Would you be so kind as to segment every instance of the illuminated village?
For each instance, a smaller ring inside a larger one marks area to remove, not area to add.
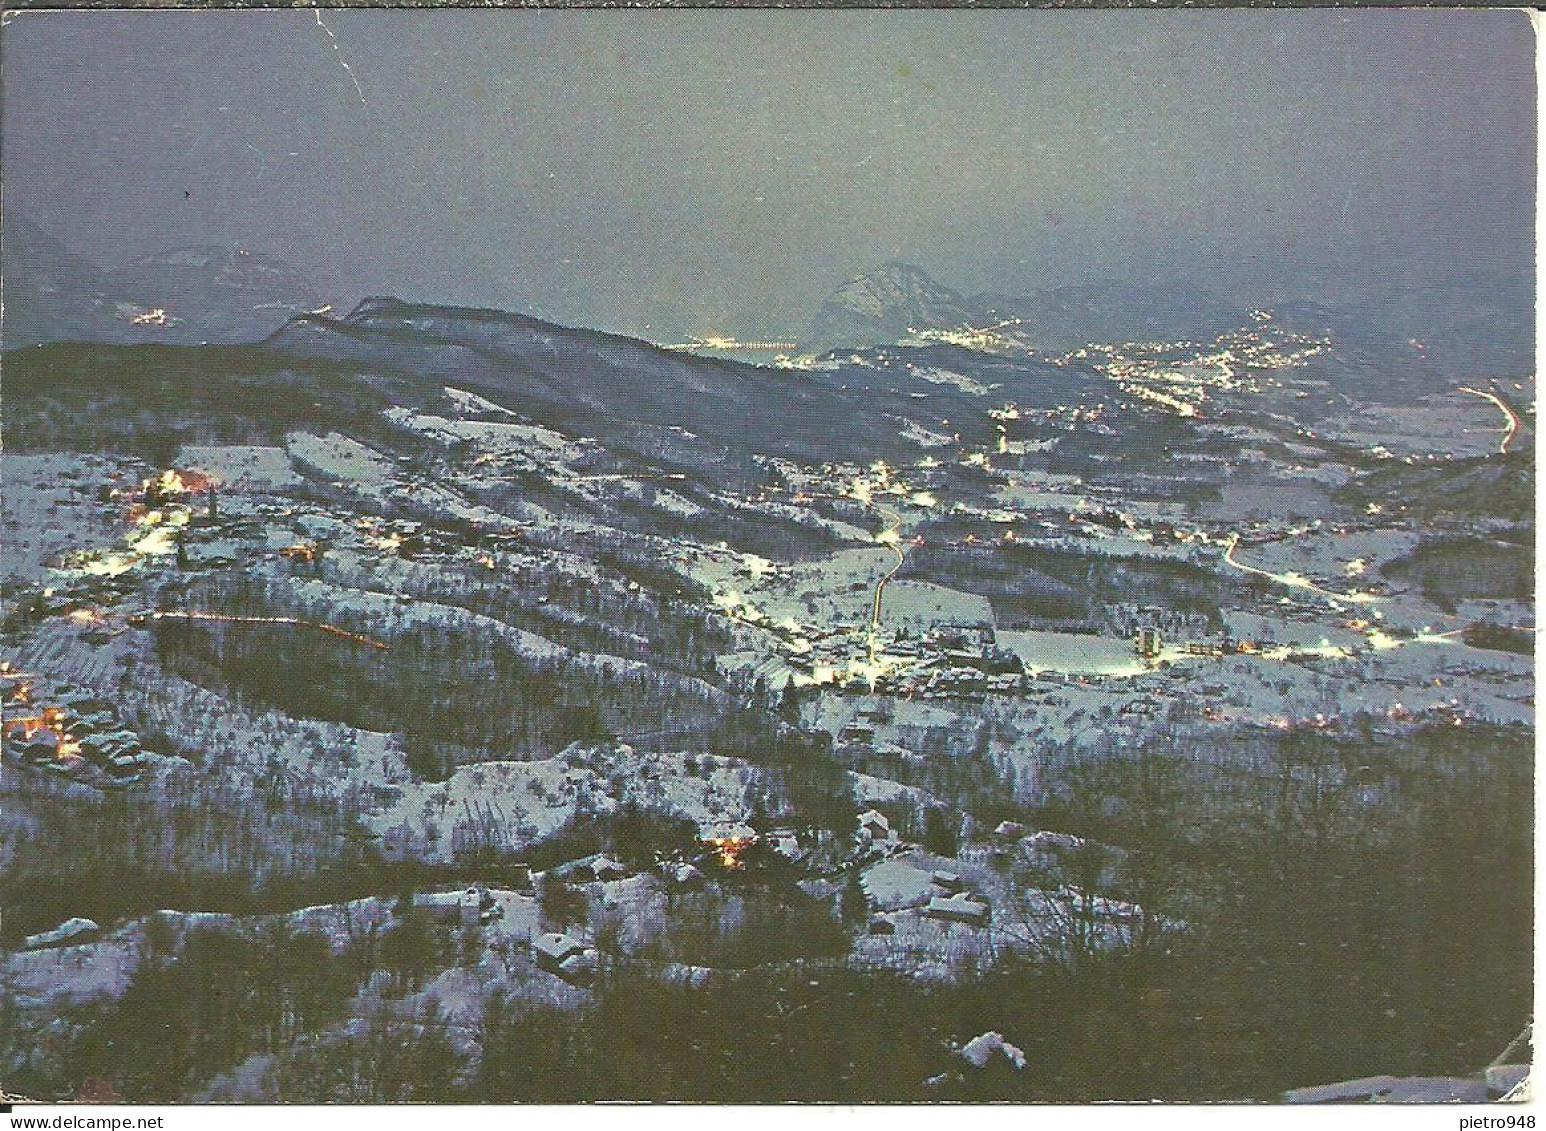
[[[580,1016],[628,969],[699,991],[743,972],[749,953],[948,986],[1024,961],[1070,969],[1196,938],[1211,909],[1191,892],[1147,886],[1138,851],[1080,816],[1082,770],[1128,751],[1195,749],[1224,764],[1281,766],[1285,750],[1402,747],[1448,734],[1507,750],[1527,745],[1533,726],[1533,605],[1508,570],[1520,516],[1442,517],[1380,477],[1491,475],[1533,429],[1533,383],[1498,381],[1435,393],[1372,444],[1365,405],[1319,383],[1328,341],[1274,331],[1269,312],[1212,341],[1100,345],[1047,357],[998,340],[980,355],[942,338],[808,358],[778,374],[847,396],[887,396],[880,455],[862,457],[757,450],[734,476],[717,474],[702,422],[659,430],[652,463],[604,432],[501,404],[496,388],[441,383],[352,425],[286,430],[262,443],[185,442],[161,462],[130,452],[6,451],[4,617],[0,647],[7,820],[51,821],[53,805],[91,814],[110,802],[147,815],[207,795],[238,806],[217,852],[308,891],[296,828],[351,860],[348,898],[312,893],[282,920],[335,946],[417,922],[479,956],[366,997],[397,1016],[437,1015],[473,1034],[495,998]],[[20,1001],[101,1001],[125,992],[151,919],[182,935],[210,921],[197,907],[124,909],[71,896],[65,884],[24,917],[0,965]],[[1494,579],[1472,594],[1425,570],[1435,530],[1462,548],[1485,538]],[[392,332],[482,333],[435,308],[391,309]],[[1379,805],[1399,787],[1366,766],[1332,779],[1353,805]],[[1065,376],[1009,388],[1003,365]],[[1298,424],[1305,394],[1336,403]],[[474,1064],[482,1046],[468,1035],[455,1052]],[[60,983],[62,954],[82,971]]]
[[[90,6],[5,23],[0,290],[0,1105],[284,1105],[287,1119],[346,1106],[457,1105],[460,1123],[526,1104],[811,1105],[890,1122],[897,1105],[1037,1105],[1129,1122],[1168,1104],[1506,1103],[1530,1097],[1537,913],[1537,63],[1528,12],[1293,8],[1217,20],[1183,12],[1063,12],[561,12],[255,8],[210,29]]]

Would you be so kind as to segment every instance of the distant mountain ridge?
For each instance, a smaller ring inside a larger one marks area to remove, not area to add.
[[[613,437],[648,426],[657,444],[668,423],[677,429],[677,443],[696,444],[699,438],[736,450],[817,452],[871,443],[891,429],[857,411],[819,376],[682,353],[626,336],[558,325],[531,316],[489,309],[412,302],[381,296],[368,298],[343,317],[299,314],[260,344],[264,356],[402,376],[416,383],[453,384],[566,431]]]
[[[1062,353],[1088,344],[1142,341],[1204,341],[1247,322],[1252,305],[1243,299],[1223,296],[1183,278],[1147,281],[1111,280],[1043,289],[1020,295],[992,292],[968,297],[932,279],[920,269],[897,261],[850,279],[822,301],[812,319],[804,346],[810,352],[891,345],[978,328],[1000,327],[997,334],[1027,349]],[[1370,368],[1372,380],[1384,371],[1397,378],[1409,373],[1419,383],[1434,379],[1502,375],[1534,369],[1534,285],[1529,278],[1471,272],[1371,294],[1357,302],[1334,305],[1294,297],[1272,305],[1276,321],[1295,332],[1332,337],[1340,354]]]
[[[166,343],[57,342],[7,357],[8,436],[25,445],[79,433],[82,419],[116,435],[155,434],[162,448],[216,434],[272,444],[296,427],[334,429],[392,444],[386,407],[442,412],[448,385],[571,437],[591,437],[614,459],[669,465],[717,480],[751,474],[758,458],[777,456],[808,462],[915,458],[918,435],[929,435],[942,419],[956,421],[959,434],[984,445],[992,440],[992,423],[983,411],[988,393],[1029,403],[1076,401],[1093,374],[1077,366],[1058,368],[1031,358],[992,357],[943,344],[907,350],[911,363],[882,371],[867,360],[810,368],[770,368],[672,350],[639,339],[562,326],[519,313],[371,297],[342,317],[303,312],[260,341],[240,345],[178,346]]]
[[[822,302],[813,319],[808,334],[809,347],[817,351],[838,346],[864,347],[896,343],[917,329],[952,329],[968,324],[977,314],[971,301],[953,290],[937,283],[918,268],[893,260],[875,270],[849,279]]]
[[[810,352],[891,345],[918,338],[997,326],[1024,347],[1061,352],[1091,342],[1207,337],[1240,323],[1247,310],[1182,281],[1153,284],[1111,281],[1053,288],[1020,295],[992,292],[969,297],[932,279],[918,267],[895,261],[852,278],[823,300],[812,319],[804,345]]]
[[[211,244],[178,247],[122,265],[105,267],[88,262],[21,213],[8,211],[0,219],[0,268],[4,281],[4,310],[0,333],[6,347],[64,340],[125,343],[154,342],[181,344],[250,342],[271,332],[295,314],[320,305],[316,290],[293,265],[251,249]]]

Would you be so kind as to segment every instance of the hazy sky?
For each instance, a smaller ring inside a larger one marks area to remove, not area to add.
[[[653,337],[708,331],[785,332],[802,328],[819,299],[851,273],[901,257],[956,288],[1026,290],[1101,277],[1174,275],[1255,292],[1401,280],[1457,269],[1529,270],[1533,252],[1535,124],[1532,27],[1522,12],[403,12],[356,10],[249,13],[69,12],[14,15],[3,36],[3,196],[80,253],[107,263],[190,242],[238,243],[292,260],[341,306],[369,293],[497,306]]]

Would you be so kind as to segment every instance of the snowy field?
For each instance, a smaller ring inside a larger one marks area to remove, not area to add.
[[[541,455],[544,462],[559,462],[562,457],[575,457],[582,453],[582,447],[554,430],[539,425],[507,422],[452,420],[441,416],[417,413],[401,408],[390,408],[383,414],[396,424],[445,443],[469,442],[479,450],[497,454]]]
[[[722,607],[753,611],[771,623],[790,622],[808,633],[865,627],[869,624],[875,582],[896,563],[895,553],[885,547],[845,549],[818,561],[779,567],[755,556],[726,553],[703,553],[685,563],[691,577],[712,590]]]
[[[353,439],[336,432],[320,437],[305,432],[294,432],[286,435],[286,451],[294,462],[318,475],[361,489],[379,488],[392,480],[396,473],[396,466],[388,457]]]
[[[211,446],[190,446],[182,447],[178,460],[178,467],[200,472],[210,477],[218,486],[251,490],[280,490],[299,485],[302,481],[295,471],[284,448],[245,445]]]
[[[1409,406],[1367,405],[1319,423],[1319,434],[1368,449],[1382,448],[1397,456],[1436,455],[1447,458],[1464,458],[1496,454],[1503,432],[1504,421],[1498,409],[1483,399],[1456,391],[1446,396],[1426,398],[1423,403]]]
[[[458,848],[471,848],[476,840],[490,838],[501,847],[518,849],[554,832],[581,811],[606,813],[629,801],[702,824],[739,818],[748,808],[747,788],[753,778],[751,769],[730,759],[693,759],[696,770],[689,770],[680,754],[641,754],[624,745],[614,752],[597,752],[582,756],[572,752],[538,761],[483,762],[458,768],[447,781],[404,783],[397,800],[363,819],[366,826],[381,836],[389,852],[435,862],[449,862]]]
[[[1383,566],[1410,553],[1420,540],[1418,534],[1409,531],[1381,530],[1341,533],[1311,532],[1273,542],[1242,548],[1236,558],[1259,568],[1275,573],[1297,573],[1323,585],[1329,584],[1339,590],[1358,587],[1361,579],[1375,580]]]
[[[903,629],[916,636],[943,626],[991,626],[995,621],[988,598],[927,582],[897,580],[888,583],[884,591],[882,607],[882,623],[891,633]]]
[[[124,484],[138,486],[127,460],[69,454],[16,455],[0,455],[0,514],[3,518],[3,562],[5,575],[39,581],[47,575],[45,564],[68,552],[106,550],[115,545],[128,529],[118,505],[101,505],[95,500],[96,485],[110,475],[117,475]]]
[[[1019,656],[1027,671],[1033,673],[1045,671],[1094,674],[1109,676],[1133,676],[1148,671],[1148,665],[1136,653],[1132,641],[1124,638],[1029,630],[1004,630],[997,634],[998,644]]]

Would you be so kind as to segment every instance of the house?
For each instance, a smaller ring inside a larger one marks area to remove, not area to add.
[[[589,870],[596,881],[614,881],[624,879],[628,874],[628,869],[622,862],[600,854],[589,862]]]
[[[13,742],[25,741],[34,730],[39,729],[34,726],[33,721],[13,718],[5,722],[3,730],[4,737]],[[45,732],[47,728],[42,728]]]
[[[714,853],[721,867],[727,870],[738,871],[745,867],[741,857],[747,848],[759,840],[759,834],[744,822],[718,822],[701,827],[698,834],[699,843]]]
[[[1091,913],[1098,918],[1114,922],[1133,922],[1141,920],[1144,916],[1143,909],[1136,904],[1097,895],[1090,898],[1087,904]],[[1070,889],[1072,894],[1078,889]]]
[[[623,879],[628,875],[628,869],[622,863],[603,854],[597,854],[568,863],[556,871],[566,879],[581,883],[599,881],[609,881]]]
[[[856,721],[851,721],[843,727],[838,736],[838,742],[846,744],[871,745],[875,742],[876,733],[873,727]]]
[[[949,893],[957,893],[963,891],[965,887],[965,882],[959,874],[951,871],[937,870],[932,873],[932,883]]]
[[[797,862],[807,854],[800,844],[797,832],[792,829],[776,829],[769,832],[766,839],[773,851],[791,861]]]
[[[598,964],[598,953],[593,949],[586,949],[567,958],[560,963],[557,972],[559,976],[569,983],[582,986],[590,984],[594,979]]]
[[[1034,848],[1044,851],[1055,849],[1068,850],[1078,849],[1083,846],[1084,842],[1082,838],[1069,834],[1047,831],[1038,831],[1029,838]]]
[[[976,898],[966,892],[959,892],[948,897],[932,897],[924,910],[925,915],[931,918],[982,927],[988,926],[991,920],[991,908],[986,902]]]
[[[97,923],[87,918],[73,917],[50,930],[26,937],[23,943],[23,949],[31,950],[90,942],[100,936],[101,928]]]
[[[1029,831],[1025,825],[1011,820],[1006,820],[999,823],[994,830],[994,835],[1000,839],[1012,841],[1017,840],[1026,835]]]
[[[698,838],[703,844],[714,845],[729,841],[743,841],[749,843],[758,839],[758,834],[751,826],[743,822],[723,821],[699,826]]]
[[[466,926],[475,926],[485,920],[485,912],[490,912],[494,905],[493,899],[482,887],[474,886],[461,891],[430,893],[414,893],[411,906],[427,913],[432,917]]]
[[[697,988],[709,982],[715,974],[714,968],[676,963],[666,963],[657,971],[657,978],[670,984]]]
[[[101,757],[113,771],[119,773],[133,773],[141,769],[147,763],[147,758],[137,745],[127,746],[114,743],[110,739]]]
[[[885,815],[874,809],[870,809],[858,815],[857,821],[860,837],[870,841],[886,841],[891,839],[892,831],[889,820]]]
[[[683,890],[697,890],[705,884],[705,877],[701,870],[689,863],[683,863],[671,869],[669,874],[674,885]]]
[[[137,738],[131,735],[126,737],[124,732],[106,734],[89,733],[80,739],[80,751],[90,760],[121,772],[132,772],[145,764],[146,760]]]
[[[575,984],[586,984],[593,978],[597,959],[596,951],[585,942],[568,935],[557,933],[544,933],[532,939],[532,953],[538,967]]]
[[[538,966],[551,972],[557,972],[559,965],[566,959],[587,949],[587,944],[583,941],[561,933],[545,933],[535,937],[532,941],[532,952]]]

